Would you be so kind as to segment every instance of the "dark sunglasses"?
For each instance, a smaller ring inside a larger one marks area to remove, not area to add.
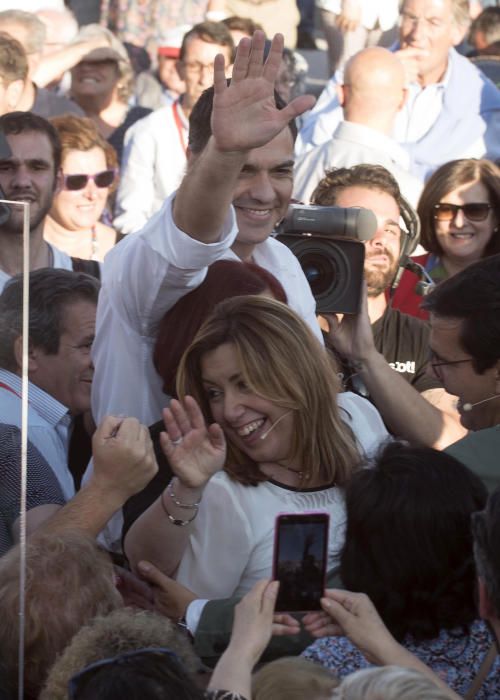
[[[484,221],[487,217],[492,206],[492,205],[486,202],[478,202],[476,203],[468,203],[463,205],[459,205],[446,203],[441,203],[434,205],[434,219],[438,221],[452,221],[460,209],[469,221]]]
[[[68,694],[69,700],[74,700],[85,685],[92,677],[96,673],[102,668],[116,666],[124,666],[129,661],[142,656],[149,656],[153,655],[161,658],[169,657],[179,664],[181,664],[180,660],[176,653],[167,648],[155,647],[147,647],[139,649],[125,652],[117,656],[100,660],[90,664],[76,674],[69,680],[68,689]]]
[[[114,182],[116,175],[116,170],[110,169],[92,175],[84,174],[78,174],[64,175],[64,185],[65,189],[72,191],[80,190],[85,188],[89,180],[93,181],[98,188],[105,188],[110,186]]]

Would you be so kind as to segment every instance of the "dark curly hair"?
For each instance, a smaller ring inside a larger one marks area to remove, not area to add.
[[[466,628],[477,616],[474,597],[475,573],[470,519],[473,512],[483,509],[487,496],[486,488],[478,477],[450,455],[425,447],[413,447],[397,442],[386,446],[377,458],[374,468],[355,473],[346,488],[347,525],[346,538],[341,557],[341,577],[348,590],[366,593],[372,600],[390,631],[400,642],[408,633],[418,641],[435,638],[442,629]]]

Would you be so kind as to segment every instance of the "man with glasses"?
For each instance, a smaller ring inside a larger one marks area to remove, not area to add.
[[[179,74],[185,85],[185,93],[171,104],[156,111],[137,122],[126,133],[120,184],[117,195],[117,215],[114,221],[115,228],[125,234],[140,230],[154,213],[159,210],[164,201],[179,185],[186,167],[186,152],[188,140],[188,119],[194,105],[203,91],[213,84],[213,62],[216,54],[224,54],[226,65],[232,64],[234,47],[230,32],[222,22],[204,22],[195,26],[184,35],[177,67]]]
[[[477,473],[489,488],[499,485],[500,481],[499,457],[500,447],[500,254],[480,260],[442,283],[423,301],[423,307],[430,312],[431,324],[430,346],[431,350],[430,368],[450,394],[457,396],[457,406],[463,426],[471,431],[468,435],[449,447],[447,451]]]
[[[402,7],[398,45],[393,47],[404,66],[408,85],[408,100],[397,116],[393,135],[400,144],[404,145],[410,156],[412,173],[425,180],[442,163],[462,157],[487,157],[494,160],[500,156],[500,91],[479,70],[452,48],[464,38],[469,22],[469,0],[405,0]],[[339,80],[333,77],[300,131],[296,152],[301,153],[329,140],[342,117],[342,111],[336,97],[336,86]]]

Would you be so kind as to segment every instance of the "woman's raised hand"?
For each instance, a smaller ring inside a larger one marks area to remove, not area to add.
[[[213,475],[224,467],[226,456],[226,443],[224,433],[218,424],[207,425],[196,400],[190,396],[186,396],[182,402],[172,399],[169,407],[164,409],[163,415],[166,431],[160,435],[161,446],[165,455],[169,461],[176,476],[183,485],[190,488],[199,488],[204,486]]]

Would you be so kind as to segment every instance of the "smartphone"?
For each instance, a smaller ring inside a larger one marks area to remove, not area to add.
[[[321,610],[320,601],[324,594],[327,564],[329,522],[329,513],[314,512],[312,513],[282,514],[276,517],[273,563],[273,579],[281,581],[275,610],[285,612]]]

